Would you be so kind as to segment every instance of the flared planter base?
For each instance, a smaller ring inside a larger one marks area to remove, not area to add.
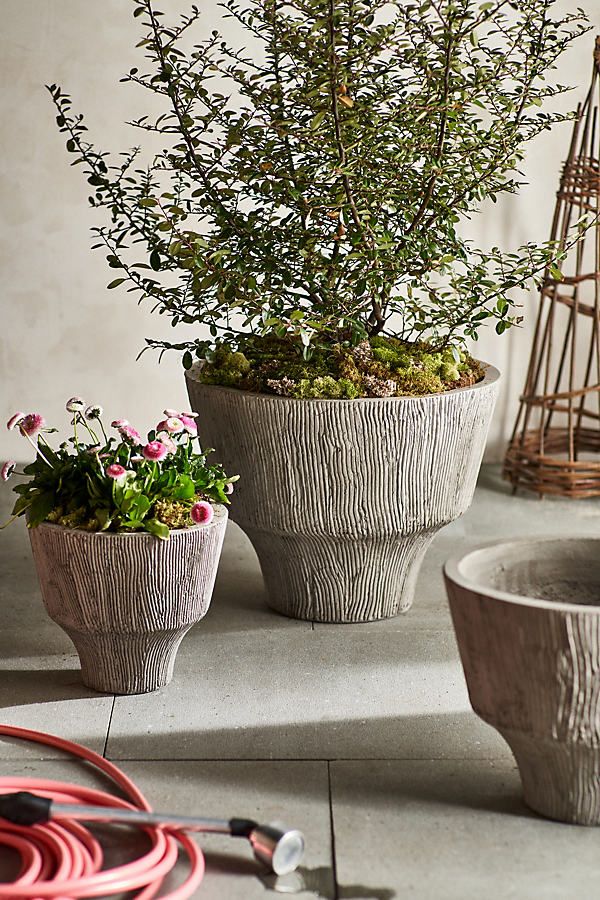
[[[249,536],[259,557],[268,593],[267,602],[272,609],[289,617],[326,623],[340,623],[365,622],[392,617],[408,610],[412,604],[419,570],[424,555],[435,533],[424,532],[395,539],[370,539],[332,538],[327,536],[277,535],[270,533],[249,532]]]
[[[568,823],[591,826],[600,824],[600,749],[587,747],[581,744],[557,742],[503,730],[502,734],[514,754],[520,773],[525,803],[535,812],[545,817]]]
[[[87,687],[100,692],[119,694],[137,694],[151,692],[167,685],[172,680],[177,652],[182,640],[192,626],[158,634],[137,635],[133,634],[86,634],[65,629],[74,644],[80,659],[82,681]]]

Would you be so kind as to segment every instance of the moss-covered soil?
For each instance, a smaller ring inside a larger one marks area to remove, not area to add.
[[[222,344],[215,351],[214,358],[203,366],[199,378],[205,383],[301,399],[352,399],[363,397],[415,396],[438,393],[474,384],[483,378],[484,373],[480,364],[462,351],[454,351],[450,348],[438,351],[424,343],[407,343],[396,338],[376,336],[353,347],[334,345],[329,349],[316,349],[310,360],[303,360],[295,346],[288,341],[271,337],[252,337],[245,340],[236,351]]]

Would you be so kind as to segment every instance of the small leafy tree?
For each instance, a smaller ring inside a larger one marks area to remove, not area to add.
[[[88,142],[82,116],[71,113],[71,100],[56,84],[49,87],[74,164],[81,164],[93,189],[90,204],[107,209],[111,223],[95,230],[117,276],[108,287],[124,283],[173,321],[207,326],[194,341],[176,344],[148,340],[150,346],[185,349],[184,365],[204,356],[217,341],[235,342],[248,332],[294,339],[309,357],[313,347],[343,340],[355,345],[369,335],[390,334],[409,340],[426,338],[439,348],[475,337],[481,325],[491,317],[499,334],[516,321],[512,289],[525,288],[560,261],[555,246],[528,244],[513,253],[478,249],[462,236],[460,227],[485,201],[517,190],[523,180],[518,170],[528,142],[566,116],[542,110],[545,102],[568,89],[546,80],[565,48],[586,29],[584,12],[554,17],[555,0],[429,0],[226,0],[220,5],[252,41],[252,50],[229,46],[217,32],[190,47],[189,37],[202,12],[196,5],[172,26],[150,0],[135,0],[133,13],[143,27],[144,68],[132,68],[122,81],[135,83],[165,101],[158,118],[142,117],[132,123],[137,130],[158,134],[166,148],[142,167],[139,147],[114,162]]]

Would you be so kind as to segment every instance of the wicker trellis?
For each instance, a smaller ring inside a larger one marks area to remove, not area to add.
[[[550,238],[567,248],[571,227],[585,214],[594,216],[594,224],[568,254],[561,266],[563,278],[557,281],[548,270],[543,283],[535,332],[525,385],[516,422],[505,460],[504,476],[517,489],[521,487],[538,493],[580,498],[600,495],[600,220],[596,219],[600,213],[600,129],[598,120],[600,100],[600,37],[596,37],[591,87],[584,103],[578,110],[567,160],[564,164]]]

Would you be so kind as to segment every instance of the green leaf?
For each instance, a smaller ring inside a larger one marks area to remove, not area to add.
[[[54,493],[46,492],[48,493],[40,493],[35,496],[29,508],[28,523],[29,527],[34,528],[42,522],[46,520],[48,515],[53,509],[55,504]]]
[[[113,289],[122,284],[126,279],[124,278],[117,278],[112,281],[107,285],[107,289]]]
[[[185,500],[189,500],[194,498],[196,494],[196,488],[194,483],[190,477],[186,475],[181,475],[178,480],[177,486],[172,493],[172,497],[175,499]]]
[[[154,518],[145,520],[144,525],[145,530],[159,538],[165,540],[169,540],[170,532],[168,526]]]
[[[193,364],[193,359],[191,353],[188,351],[186,351],[183,356],[182,363],[183,363],[183,367],[187,370],[191,368]]]
[[[154,271],[159,271],[161,267],[161,260],[160,255],[157,249],[155,249],[151,252],[149,260],[151,267]]]

